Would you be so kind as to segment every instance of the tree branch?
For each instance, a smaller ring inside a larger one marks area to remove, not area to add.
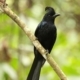
[[[67,80],[67,78],[63,72],[57,64],[52,57],[47,51],[47,50],[44,49],[41,45],[37,39],[31,31],[26,25],[25,23],[21,21],[21,19],[9,8],[6,4],[5,6],[5,1],[3,0],[3,3],[2,0],[0,0],[0,7],[5,14],[6,14],[17,23],[20,28],[22,28],[22,29],[26,34],[29,38],[33,44],[41,54],[48,62],[52,67],[56,73],[60,78],[62,80]]]

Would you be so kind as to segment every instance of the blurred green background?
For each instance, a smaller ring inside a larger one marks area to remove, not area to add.
[[[55,23],[55,24],[57,27],[57,39],[54,47],[51,53],[52,56],[61,68],[66,75],[69,80],[80,80],[80,1],[78,0],[6,0],[8,5],[20,18],[31,30],[34,34],[34,32],[37,26],[42,19],[45,13],[45,8],[46,6],[50,6],[54,8],[56,12],[60,14],[60,17],[57,17]],[[28,75],[28,74],[34,58],[33,49],[33,45],[30,40],[17,24],[11,19],[6,14],[0,13],[0,80],[25,80]],[[59,78],[54,71],[47,62],[46,62],[42,69],[41,73],[40,80],[59,80]]]

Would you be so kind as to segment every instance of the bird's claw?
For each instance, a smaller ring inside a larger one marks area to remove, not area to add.
[[[49,52],[49,50],[47,48],[45,54],[46,52],[46,56]]]
[[[38,40],[37,36],[35,40]]]

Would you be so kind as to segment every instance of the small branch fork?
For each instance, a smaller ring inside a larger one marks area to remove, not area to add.
[[[3,12],[16,22],[19,27],[24,31],[29,38],[33,44],[41,54],[48,62],[53,69],[59,77],[60,79],[61,80],[67,80],[67,77],[66,76],[60,68],[52,57],[48,52],[48,51],[43,48],[37,39],[31,31],[26,25],[22,20],[21,22],[21,19],[10,9],[6,3],[6,0],[0,0],[0,7],[2,11]]]

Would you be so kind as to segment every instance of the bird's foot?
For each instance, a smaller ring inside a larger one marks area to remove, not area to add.
[[[46,56],[49,52],[49,50],[47,48],[45,54],[46,52]]]
[[[35,40],[38,40],[37,36]]]

